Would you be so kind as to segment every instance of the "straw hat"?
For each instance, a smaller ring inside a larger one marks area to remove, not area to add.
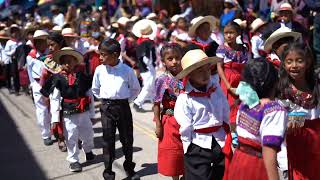
[[[24,31],[24,35],[27,35],[28,33],[36,30],[36,26],[34,25],[30,22],[26,23],[26,24],[23,29]]]
[[[34,32],[33,39],[47,39],[47,38],[49,35],[46,31],[42,30],[37,30]]]
[[[16,24],[12,24],[9,29],[10,33],[12,33],[10,32],[14,29],[20,30],[20,26],[19,26]]]
[[[62,48],[62,49],[58,51],[53,54],[53,60],[59,64],[61,64],[60,59],[62,56],[67,55],[72,56],[76,58],[78,64],[82,63],[84,58],[83,59],[83,55],[79,52],[70,47],[66,47]]]
[[[283,11],[289,11],[293,12],[293,9],[290,3],[284,3],[282,4],[281,4],[278,10],[278,12]]]
[[[199,49],[194,49],[196,50],[191,50],[186,53],[183,57],[181,61],[182,66],[183,70],[175,77],[178,79],[182,79],[196,69],[208,64],[215,64],[218,62],[219,58],[215,57],[208,57],[205,53],[205,52]]]
[[[272,47],[273,44],[282,38],[289,37],[293,37],[295,42],[302,37],[301,33],[296,32],[292,32],[292,30],[287,27],[283,26],[284,27],[281,27],[271,34],[269,38],[265,41],[264,50],[268,52],[271,51]]]
[[[146,18],[147,19],[151,20],[157,17],[158,16],[154,13],[151,13],[147,15]]]
[[[170,22],[175,22],[173,23],[177,22],[177,21],[181,16],[179,14],[175,14],[177,15],[172,16],[170,20],[172,21]]]
[[[130,19],[130,21],[134,22],[138,20],[140,18],[137,16],[132,16]]]
[[[53,27],[52,30],[54,32],[61,32],[62,31],[62,27],[57,25]]]
[[[10,39],[10,36],[9,38],[5,30],[1,30],[0,33],[0,39],[5,39],[6,40]]]
[[[232,20],[240,26],[240,27],[245,28],[247,27],[247,21],[245,20],[237,19]]]
[[[143,37],[153,39],[156,37],[157,29],[157,25],[154,21],[146,19],[144,19],[135,23],[132,29],[132,33],[137,37]]]
[[[255,19],[251,24],[250,27],[250,32],[254,32],[259,28],[267,23],[267,22],[264,21],[260,18]]]
[[[195,36],[196,30],[201,24],[205,23],[209,23],[210,24],[210,28],[212,32],[215,25],[216,27],[216,21],[217,21],[215,17],[211,16],[200,16],[195,18],[191,21],[191,25],[193,25],[189,28],[189,32],[188,33],[190,37],[194,37]]]
[[[126,26],[126,24],[131,20],[126,17],[122,17],[118,19],[117,22],[119,25]]]
[[[76,34],[72,28],[66,28],[62,29],[62,30],[61,34],[65,37],[70,37],[79,38],[79,35],[77,33]]]

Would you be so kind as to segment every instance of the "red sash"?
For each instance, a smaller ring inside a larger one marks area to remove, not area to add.
[[[92,99],[88,96],[85,97],[83,97],[75,99],[64,99],[63,101],[67,103],[77,103],[79,104],[76,108],[80,110],[80,112],[85,112],[86,105],[87,107],[90,104],[91,100]]]

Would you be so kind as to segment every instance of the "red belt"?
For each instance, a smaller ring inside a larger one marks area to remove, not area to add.
[[[230,165],[233,154],[231,146],[232,144],[232,138],[230,128],[228,124],[224,122],[222,126],[216,126],[207,128],[197,129],[193,131],[197,133],[202,133],[206,134],[216,132],[221,128],[223,128],[226,134],[226,138],[224,147],[222,149],[223,154],[224,152],[225,158],[225,168],[223,180],[227,180],[228,178],[227,179],[228,174],[229,166]]]
[[[91,98],[87,96],[85,97],[74,99],[64,99],[63,101],[67,103],[76,103],[80,104],[75,108],[77,108],[81,111],[79,112],[83,112],[85,111],[85,107],[89,104],[90,104],[91,100]]]

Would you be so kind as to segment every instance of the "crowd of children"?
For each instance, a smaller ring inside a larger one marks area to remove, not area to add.
[[[235,0],[224,0],[225,9],[220,19],[213,16],[198,16],[191,19],[189,7],[187,17],[182,13],[169,19],[167,10],[161,10],[159,18],[155,13],[124,16],[113,22],[106,28],[95,22],[90,23],[90,29],[83,33],[76,27],[78,14],[74,13],[74,18],[69,11],[66,22],[56,6],[52,7],[53,18],[37,22],[36,17],[23,24],[15,24],[8,21],[0,24],[0,77],[11,94],[20,95],[21,89],[28,93],[30,89],[35,107],[36,117],[44,144],[48,146],[53,144],[52,135],[58,140],[58,147],[63,152],[67,151],[67,159],[70,171],[75,172],[83,171],[79,159],[79,149],[83,149],[87,161],[95,160],[92,122],[95,120],[94,102],[99,100],[103,133],[103,156],[105,168],[102,176],[107,180],[117,179],[112,167],[115,157],[115,141],[117,128],[125,159],[123,168],[130,179],[139,179],[133,160],[133,119],[130,107],[130,102],[136,113],[145,113],[144,103],[148,101],[153,103],[155,133],[158,139],[158,172],[175,180],[209,180],[214,179],[235,180],[266,179],[315,180],[320,179],[320,171],[315,170],[320,161],[320,155],[318,151],[320,147],[320,84],[319,66],[311,48],[313,38],[307,21],[296,10],[303,6],[294,1],[277,3],[271,2],[273,12],[267,17],[243,10],[241,4]],[[71,6],[70,11],[77,7]]]

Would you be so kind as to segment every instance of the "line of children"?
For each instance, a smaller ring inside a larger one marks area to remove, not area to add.
[[[154,110],[154,119],[156,123],[156,134],[159,139],[158,148],[158,172],[166,176],[172,176],[172,180],[179,180],[179,176],[183,175],[184,171],[183,160],[183,148],[179,132],[179,126],[174,116],[174,110],[176,99],[180,92],[183,88],[182,82],[173,77],[182,71],[181,63],[182,53],[182,49],[179,45],[175,44],[167,44],[162,47],[160,54],[162,58],[162,62],[166,68],[166,71],[156,79],[155,87],[156,93],[153,110]],[[162,110],[160,109],[162,104]]]

